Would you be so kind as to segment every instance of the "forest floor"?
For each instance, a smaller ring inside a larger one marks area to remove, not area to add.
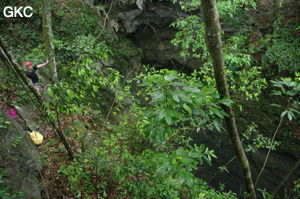
[[[43,175],[45,186],[43,193],[43,198],[67,199],[71,199],[76,198],[73,192],[69,189],[69,185],[68,180],[65,176],[60,173],[59,170],[62,165],[67,165],[72,162],[69,158],[64,146],[57,135],[55,134],[49,126],[45,125],[40,129],[43,133],[44,137],[44,143],[38,148],[44,161],[44,170]],[[86,118],[79,116],[75,116],[71,117],[66,115],[60,122],[62,131],[65,132],[70,128],[72,120],[77,119],[82,120],[86,123]],[[72,147],[75,153],[80,153],[80,144],[76,138],[76,133],[74,132],[68,135],[68,141]]]
[[[43,173],[44,189],[42,194],[44,198],[53,198],[57,199],[61,198],[68,199],[74,198],[70,190],[69,192],[67,179],[62,175],[59,174],[59,169],[63,164],[67,164],[71,161],[68,158],[67,152],[64,150],[64,146],[62,144],[58,139],[58,138],[50,128],[45,126],[41,129],[43,129],[44,135],[44,142],[39,148],[42,158],[43,156],[44,169]]]

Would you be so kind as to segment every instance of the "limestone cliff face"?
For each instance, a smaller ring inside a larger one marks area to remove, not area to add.
[[[133,4],[132,2],[121,6],[123,8],[118,13],[118,20],[124,32],[131,41],[139,48],[143,50],[143,64],[149,64],[161,68],[168,68],[175,69],[188,68],[192,70],[200,64],[196,59],[187,59],[180,56],[179,49],[169,42],[174,38],[176,31],[174,28],[170,27],[170,24],[179,18],[187,16],[187,14],[182,11],[179,6],[168,1],[145,1],[143,9],[142,11],[138,6]]]
[[[6,128],[0,128],[0,167],[4,172],[4,185],[8,187],[12,191],[19,192],[23,192],[24,196],[21,198],[30,199],[41,199],[41,191],[42,189],[39,184],[40,172],[42,172],[43,166],[39,156],[39,152],[36,147],[31,141],[28,135],[16,121],[12,119],[10,119],[4,111],[0,110],[0,117],[5,121],[7,121],[11,124],[5,124]]]
[[[197,59],[193,58],[188,58],[180,56],[180,49],[171,44],[171,40],[174,39],[177,30],[171,27],[170,24],[178,19],[188,16],[188,14],[182,11],[179,5],[166,0],[156,1],[144,1],[143,8],[142,10],[133,2],[129,1],[125,4],[121,4],[119,8],[115,10],[120,26],[120,31],[123,31],[130,40],[139,48],[143,51],[143,64],[149,64],[158,68],[166,68],[179,70],[185,72],[190,72],[201,66],[201,62]],[[223,30],[227,33],[231,33],[235,31],[233,29],[224,25]],[[193,14],[201,15],[200,7],[199,10],[193,12]]]

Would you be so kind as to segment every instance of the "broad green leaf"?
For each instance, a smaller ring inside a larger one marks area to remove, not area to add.
[[[163,119],[165,116],[165,109],[160,109],[162,110],[157,111],[158,115],[158,118],[157,116],[158,120],[159,120]]]
[[[190,114],[192,114],[192,110],[187,104],[183,104],[183,108]]]
[[[165,114],[165,119],[168,125],[171,125],[172,123],[172,115],[170,114],[171,113],[166,111]]]
[[[173,98],[176,102],[180,102],[180,100],[177,94],[173,94],[173,96],[172,94]]]
[[[288,111],[286,110],[282,112],[281,117],[282,118],[286,115]]]
[[[159,99],[163,99],[164,97],[164,93],[160,91],[155,91],[153,94],[153,100],[156,101]]]
[[[54,95],[54,93],[52,89],[50,88],[48,88],[48,93],[50,97],[53,97]]]
[[[98,86],[94,85],[93,84],[93,88],[94,92],[98,92],[99,88]]]
[[[196,93],[201,91],[200,90],[200,89],[193,87],[184,87],[184,90]]]
[[[295,116],[293,112],[292,111],[288,111],[287,114],[289,120],[292,121],[293,118],[295,118]]]
[[[179,97],[184,101],[190,103],[192,103],[192,100],[190,99],[191,98],[183,94],[178,94]]]
[[[185,156],[187,156],[187,152],[186,151],[183,147],[179,147],[176,151],[176,154],[184,157]]]
[[[70,98],[73,99],[75,96],[75,94],[72,90],[68,89],[67,88],[67,93]]]
[[[220,123],[216,120],[213,120],[213,124],[215,128],[216,128],[218,132],[221,132],[221,127]]]

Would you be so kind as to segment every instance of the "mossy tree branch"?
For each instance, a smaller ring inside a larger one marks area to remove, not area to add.
[[[36,108],[42,109],[41,111],[42,115],[49,123],[51,127],[54,131],[57,134],[64,145],[68,153],[69,158],[72,160],[74,159],[74,153],[71,147],[62,131],[57,127],[56,123],[48,114],[46,110],[47,110],[43,103],[44,100],[40,93],[37,91],[33,85],[26,76],[24,72],[21,68],[16,62],[13,58],[12,54],[6,49],[8,49],[5,43],[1,37],[0,40],[0,57],[2,61],[6,66],[10,68],[19,76],[22,81],[28,88],[34,96],[39,104],[39,107]]]

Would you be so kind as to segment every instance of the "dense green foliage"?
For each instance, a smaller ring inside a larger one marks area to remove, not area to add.
[[[283,25],[278,23],[282,20],[281,16],[274,25],[274,33],[266,36],[267,46],[270,42],[272,44],[268,46],[262,61],[264,65],[271,64],[277,66],[279,71],[286,71],[292,74],[300,70],[299,64],[300,66],[300,53],[299,55],[300,41],[299,36],[295,35],[296,29],[295,25],[289,28],[285,27],[279,27]]]
[[[118,123],[113,125],[105,124],[110,134],[103,133],[99,134],[101,138],[101,147],[90,146],[88,150],[80,156],[80,161],[61,168],[61,172],[68,176],[74,190],[79,195],[93,193],[106,194],[114,191],[120,197],[130,194],[134,198],[140,198],[145,195],[149,198],[165,198],[196,197],[202,190],[207,190],[207,196],[215,192],[209,191],[204,182],[200,181],[193,175],[193,171],[205,163],[211,164],[211,158],[215,157],[214,152],[203,145],[197,146],[189,146],[189,139],[185,136],[194,128],[220,128],[221,124],[217,119],[223,118],[224,114],[216,105],[217,95],[212,87],[205,87],[197,84],[197,78],[185,76],[174,71],[151,71],[147,75],[141,74],[134,80],[140,87],[136,98],[130,97],[133,102],[130,114],[123,114]],[[203,106],[202,112],[196,112],[195,106]],[[95,185],[90,179],[102,179]],[[65,96],[72,99],[73,95]],[[59,106],[64,104],[59,102]],[[133,95],[127,94],[127,97]]]
[[[270,29],[261,30],[255,26],[257,16],[251,16],[257,7],[254,0],[225,0],[217,1],[221,19],[224,56],[229,89],[232,99],[221,99],[216,90],[212,64],[206,45],[199,0],[180,1],[172,0],[187,14],[169,25],[177,31],[171,43],[180,50],[180,55],[185,59],[196,58],[200,64],[194,72],[186,74],[174,70],[158,69],[138,63],[142,59],[141,51],[122,32],[118,33],[119,39],[115,39],[108,27],[104,28],[97,12],[84,4],[76,2],[53,5],[53,26],[55,50],[58,68],[58,82],[47,82],[46,88],[43,92],[45,111],[52,120],[56,122],[76,150],[76,158],[71,162],[63,162],[58,170],[59,175],[64,178],[73,196],[77,198],[157,198],[234,199],[242,197],[243,193],[234,193],[221,186],[215,189],[198,176],[199,168],[211,168],[217,158],[215,149],[206,146],[195,138],[206,132],[215,132],[217,144],[224,136],[226,130],[223,120],[227,115],[220,106],[232,106],[236,114],[238,126],[245,149],[247,153],[254,153],[260,150],[275,150],[299,152],[299,148],[300,102],[300,55],[299,22],[291,20],[284,10],[284,2],[278,9]],[[26,25],[18,17],[10,23],[0,18],[0,22],[6,24],[8,28],[0,30],[0,35],[11,35],[6,41],[11,46],[21,46],[12,50],[18,62],[23,63],[27,60],[40,64],[47,56],[41,33],[41,9],[36,9],[34,17]],[[1,101],[10,105],[34,102],[33,97],[17,77],[16,72],[6,69],[0,71],[0,89]],[[279,196],[285,199],[299,196],[299,178],[292,187]],[[3,185],[3,173],[1,169],[0,178],[0,197],[13,198],[18,195],[11,195],[8,188]],[[265,199],[274,197],[263,187],[257,186],[259,197]],[[109,10],[109,4],[95,0],[98,11]],[[228,172],[227,165],[218,165],[220,171]],[[119,9],[107,15],[115,19]],[[38,7],[40,2],[31,0],[33,6]],[[38,72],[44,82],[43,68]],[[281,130],[275,137],[277,129]],[[51,159],[45,154],[46,159]]]

